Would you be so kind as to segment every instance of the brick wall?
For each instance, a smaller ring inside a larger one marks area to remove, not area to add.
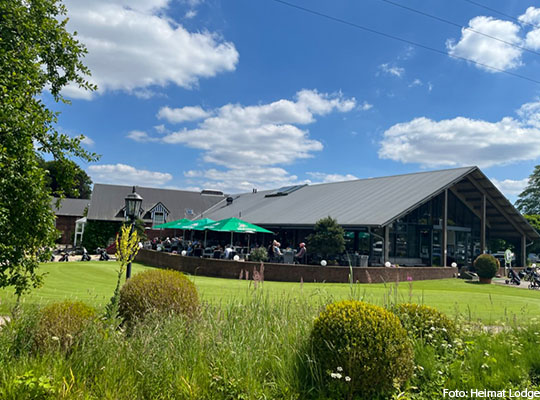
[[[259,271],[260,263],[186,257],[180,255],[141,249],[137,256],[136,261],[150,266],[173,269],[195,275],[237,279],[243,271],[247,271],[251,279],[255,267]],[[353,271],[354,281],[365,283],[374,283],[406,281],[409,276],[413,281],[452,278],[458,274],[457,268],[447,267],[401,267],[397,268],[371,267],[363,268],[354,266]],[[323,267],[317,266],[264,263],[264,279],[271,281],[284,281],[297,282],[302,279],[306,282],[321,282],[344,283],[349,282],[350,269],[346,267]]]

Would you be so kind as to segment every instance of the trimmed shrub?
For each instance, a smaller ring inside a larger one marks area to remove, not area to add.
[[[126,282],[120,291],[119,308],[119,313],[125,320],[130,321],[143,318],[146,314],[155,312],[162,313],[176,313],[185,315],[190,317],[194,316],[198,308],[199,303],[197,291],[195,286],[184,274],[173,270],[152,269],[137,274]]]
[[[34,337],[35,343],[38,350],[56,349],[69,350],[79,337],[83,331],[96,317],[96,313],[93,308],[79,301],[68,301],[52,304],[41,310],[36,333]]]
[[[494,277],[497,273],[500,267],[499,261],[493,256],[489,254],[482,254],[476,258],[473,265],[476,272],[480,278],[490,279]]]
[[[261,247],[256,248],[251,251],[249,257],[249,261],[252,261],[257,262],[264,261],[263,262],[268,260],[268,253],[266,249],[267,248]]]
[[[383,308],[359,301],[347,300],[328,305],[315,321],[310,338],[315,360],[319,364],[323,378],[327,383],[331,395],[343,398],[351,398],[359,394],[364,398],[372,398],[378,395],[386,395],[395,389],[395,384],[402,384],[411,377],[413,369],[413,351],[411,343],[397,316]]]
[[[399,304],[390,309],[400,320],[403,326],[412,338],[417,339],[421,339],[428,343],[439,343],[443,341],[450,343],[457,337],[457,328],[455,323],[444,314],[434,308],[427,306],[415,304]]]

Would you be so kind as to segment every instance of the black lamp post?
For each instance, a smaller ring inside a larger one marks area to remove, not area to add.
[[[135,186],[133,186],[132,193],[128,195],[125,199],[125,207],[126,215],[131,222],[130,238],[134,230],[135,222],[136,218],[140,215],[141,206],[143,199],[140,195],[135,192]],[[126,279],[129,279],[131,275],[131,262],[129,262],[127,266],[126,273]]]

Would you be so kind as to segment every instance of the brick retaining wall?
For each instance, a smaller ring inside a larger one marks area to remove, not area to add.
[[[154,267],[173,269],[194,275],[238,279],[242,271],[248,271],[251,280],[254,268],[259,269],[260,263],[189,257],[163,252],[141,249],[136,257],[136,261]],[[451,278],[457,276],[458,269],[450,267],[401,267],[397,268],[375,267],[353,267],[354,280],[363,283],[374,283],[406,281],[409,276],[413,281]],[[349,275],[350,269],[346,267],[326,267],[306,265],[299,265],[264,263],[264,280],[298,282],[302,279],[306,282],[321,282],[344,283],[349,282]]]

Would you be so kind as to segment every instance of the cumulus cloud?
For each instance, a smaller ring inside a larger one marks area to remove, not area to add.
[[[85,137],[81,140],[81,143],[89,147],[91,147],[95,144],[94,140],[87,136],[83,136]]]
[[[379,66],[379,69],[382,73],[400,78],[405,73],[405,69],[394,65],[390,65],[389,63],[384,63]]]
[[[521,65],[521,60],[522,50],[512,46],[478,34],[470,30],[462,29],[460,40],[456,43],[453,39],[447,41],[446,45],[450,55],[466,58],[485,65],[503,70],[512,69]],[[519,35],[520,26],[509,21],[498,20],[491,17],[479,16],[469,20],[469,28],[500,39],[512,44],[521,45],[523,41]],[[479,68],[491,72],[497,72],[496,70],[475,64]]]
[[[427,167],[475,165],[483,167],[508,164],[525,160],[533,160],[540,157],[540,101],[524,104],[518,111],[519,118],[506,117],[497,122],[492,122],[461,117],[439,121],[435,121],[424,117],[416,118],[410,121],[394,125],[384,132],[378,157],[408,163],[417,163]]]
[[[532,6],[530,6],[523,15],[519,16],[518,19],[521,22],[527,24],[536,25],[540,24],[540,8],[536,8]]]
[[[351,174],[341,175],[343,174],[334,174],[319,172],[307,172],[307,175],[311,177],[311,183],[328,183],[345,181],[358,179],[357,177]]]
[[[507,196],[516,196],[520,194],[524,190],[528,183],[528,177],[520,180],[514,180],[510,179],[500,180],[493,178],[491,180],[498,188],[502,192]]]
[[[128,185],[153,186],[163,186],[173,178],[171,174],[138,169],[132,166],[118,163],[119,164],[111,164],[93,165],[88,167],[88,172],[94,182],[101,183]]]
[[[131,130],[126,137],[133,140],[137,142],[145,142],[158,141],[158,139],[153,137],[149,136],[146,132],[137,130]]]
[[[200,78],[212,77],[221,72],[234,70],[238,61],[238,53],[233,44],[225,40],[217,34],[208,31],[190,32],[167,16],[166,13],[170,0],[101,0],[87,1],[67,0],[66,4],[69,11],[68,29],[78,32],[78,39],[88,47],[88,53],[85,58],[85,63],[90,69],[93,75],[89,79],[99,87],[99,93],[119,90],[129,92],[145,99],[155,94],[151,87],[161,87],[172,84],[187,88],[194,87]],[[89,99],[92,95],[72,85],[65,89],[64,94],[71,97]]]
[[[358,108],[363,111],[366,111],[371,109],[372,107],[373,109],[373,105],[369,103],[366,101],[365,101],[361,104],[360,104]]]
[[[299,159],[311,157],[313,152],[322,150],[323,146],[321,142],[309,138],[308,131],[297,126],[313,123],[316,116],[326,115],[334,111],[347,112],[356,107],[356,99],[346,98],[340,93],[332,95],[320,93],[315,90],[302,90],[297,93],[295,100],[282,99],[271,103],[252,106],[244,106],[237,104],[227,104],[211,112],[212,115],[199,122],[197,127],[193,129],[184,128],[163,137],[161,141],[171,144],[181,144],[203,151],[203,160],[207,162],[230,167],[247,167],[283,164],[289,164]]]
[[[180,108],[175,108],[173,109],[167,106],[160,109],[157,115],[158,119],[164,119],[171,123],[179,123],[187,121],[193,121],[202,119],[208,117],[210,114],[199,106],[192,107],[188,106]]]

